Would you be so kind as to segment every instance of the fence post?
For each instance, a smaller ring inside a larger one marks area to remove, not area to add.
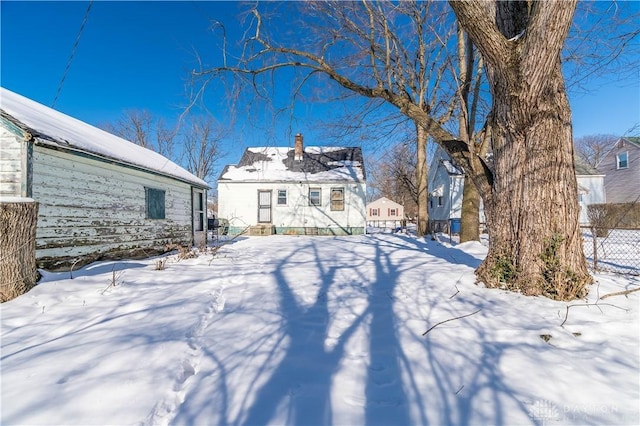
[[[593,268],[597,273],[598,267],[597,262],[598,264],[597,245],[597,231],[595,227],[591,227],[592,234],[593,254]]]

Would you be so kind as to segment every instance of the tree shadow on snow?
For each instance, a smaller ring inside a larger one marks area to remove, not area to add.
[[[401,379],[398,350],[399,346],[395,330],[392,300],[389,296],[395,283],[396,271],[386,255],[378,249],[374,258],[376,277],[354,277],[351,283],[342,282],[341,276],[353,267],[343,261],[320,261],[316,244],[326,244],[326,240],[314,239],[303,249],[314,254],[320,276],[315,302],[306,306],[297,299],[294,289],[298,283],[292,282],[284,276],[287,266],[301,250],[282,259],[274,272],[277,284],[283,320],[281,330],[289,340],[286,353],[266,382],[256,392],[254,402],[249,408],[243,423],[247,425],[267,424],[274,421],[276,417],[287,424],[333,424],[332,390],[339,386],[334,380],[345,358],[362,356],[368,368],[364,394],[364,424],[410,424],[407,400]],[[358,313],[352,310],[350,323],[335,339],[335,343],[329,349],[325,344],[335,312],[330,311],[329,303],[330,297],[339,298],[339,287],[350,284],[361,285],[366,293],[366,306],[363,311]],[[368,325],[369,346],[361,353],[347,348],[350,340],[358,330]],[[348,255],[352,262],[366,263],[370,257],[360,258],[357,253]],[[358,401],[363,389],[356,389],[352,401]]]

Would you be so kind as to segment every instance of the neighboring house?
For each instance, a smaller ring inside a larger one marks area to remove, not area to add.
[[[593,204],[600,204],[605,203],[605,184],[606,176],[600,172],[588,163],[575,155],[575,166],[578,188],[578,196],[580,208],[580,224],[587,225],[589,222],[587,206]]]
[[[640,201],[640,137],[624,137],[617,140],[608,152],[605,154],[597,165],[597,169],[601,174],[605,175],[604,182],[607,203],[620,203]]]
[[[85,264],[95,260],[142,256],[165,251],[165,247],[172,244],[189,245],[206,243],[206,183],[161,155],[0,87],[0,197],[30,197],[39,203],[36,237],[36,255],[38,266],[47,269],[58,269]]]
[[[279,147],[247,148],[237,165],[227,165],[218,179],[218,207],[219,217],[229,220],[229,233],[234,235],[249,229],[251,235],[284,234],[351,235],[364,233],[366,224],[365,201],[366,188],[364,163],[361,149],[357,147],[304,147],[302,134],[295,137],[294,149]]]
[[[428,171],[428,183],[429,193],[428,200],[429,228],[434,231],[438,232],[447,230],[451,219],[461,219],[462,202],[464,183],[464,172],[453,164],[449,157],[442,149],[438,147],[435,152]],[[481,217],[485,216],[481,208]]]
[[[431,228],[436,231],[445,231],[452,220],[461,219],[464,182],[464,172],[453,164],[448,155],[439,147],[436,151],[429,170],[428,186],[430,191],[429,196],[429,217]],[[604,175],[576,156],[575,162],[579,201],[581,209],[580,224],[588,224],[587,210],[586,206],[605,202]],[[484,222],[484,209],[481,201],[480,210],[480,222]]]
[[[400,204],[393,201],[385,197],[382,197],[366,205],[367,219],[368,226],[374,226],[387,227],[387,225],[395,227],[400,226],[400,222],[405,218],[404,211],[404,207]]]

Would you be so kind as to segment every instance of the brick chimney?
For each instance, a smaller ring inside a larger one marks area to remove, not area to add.
[[[298,161],[301,161],[303,157],[304,148],[303,147],[303,138],[302,134],[299,133],[295,135],[294,154],[294,159]]]

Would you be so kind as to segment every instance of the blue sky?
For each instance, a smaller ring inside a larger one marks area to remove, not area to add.
[[[169,2],[116,2],[94,1],[55,108],[69,115],[94,125],[116,121],[128,109],[145,109],[157,116],[171,120],[178,116],[186,102],[185,83],[189,72],[196,64],[196,51],[204,56],[217,54],[218,38],[211,29],[212,20],[226,22],[229,38],[240,37],[239,26],[233,25],[241,8],[237,2],[197,1]],[[62,2],[22,2],[2,0],[1,5],[1,46],[0,81],[2,86],[51,107],[89,3],[84,1]],[[593,134],[623,134],[640,121],[640,75],[636,73],[621,79],[613,77],[591,81],[586,91],[570,94],[573,110],[575,137]],[[291,143],[286,132],[304,132],[306,144],[319,144],[323,141],[314,141],[314,119],[336,110],[325,104],[297,105],[293,119],[287,113],[273,120],[268,114],[240,119],[226,141],[228,155],[223,161],[232,163],[237,161],[244,147],[254,145],[286,145]],[[224,100],[224,91],[214,89],[208,94],[209,106],[217,120],[224,123],[230,119]],[[265,141],[265,128],[274,127],[275,140]]]

